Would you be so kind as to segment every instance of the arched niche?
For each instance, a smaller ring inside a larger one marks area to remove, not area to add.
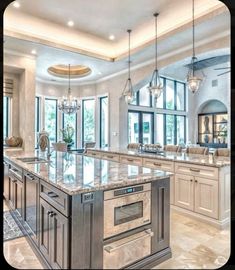
[[[198,113],[201,114],[212,113],[227,112],[227,108],[224,103],[218,100],[214,99],[212,100],[210,100],[203,103],[199,108],[199,109]]]

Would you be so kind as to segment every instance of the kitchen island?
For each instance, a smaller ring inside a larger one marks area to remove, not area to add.
[[[53,269],[92,269],[125,268],[129,269],[144,268],[150,268],[171,257],[169,238],[170,196],[170,181],[171,173],[136,165],[131,165],[80,155],[58,152],[54,152],[48,162],[43,154],[37,151],[26,153],[22,151],[12,152],[5,151],[4,156],[4,197],[18,223],[26,231],[29,240],[35,250],[43,260],[46,266]]]
[[[137,165],[169,172],[174,173],[170,177],[170,198],[171,208],[184,214],[210,224],[218,228],[222,229],[228,225],[230,221],[230,199],[231,195],[230,190],[230,157],[215,157],[212,155],[202,155],[181,153],[169,152],[150,153],[142,151],[117,148],[97,148],[87,150],[86,155],[104,159],[111,160],[125,164]]]

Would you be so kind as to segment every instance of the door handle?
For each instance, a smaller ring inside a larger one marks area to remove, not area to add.
[[[162,164],[158,163],[154,163],[155,166],[162,166]]]
[[[196,172],[200,172],[200,169],[192,168],[190,168],[190,171]]]
[[[141,236],[137,238],[135,238],[129,241],[118,246],[114,246],[110,245],[105,246],[104,249],[106,252],[111,253],[130,244],[133,243],[133,245],[136,241],[140,241],[140,239],[143,239],[147,237],[153,237],[154,233],[149,229],[142,232],[145,233]]]
[[[50,191],[50,192],[47,193],[47,194],[50,198],[54,198],[59,197],[56,193]]]

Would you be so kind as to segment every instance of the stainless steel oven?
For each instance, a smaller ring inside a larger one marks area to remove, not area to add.
[[[132,186],[119,189],[110,190],[104,192],[104,239],[108,238],[127,231],[151,223],[151,183],[147,183],[145,184]]]

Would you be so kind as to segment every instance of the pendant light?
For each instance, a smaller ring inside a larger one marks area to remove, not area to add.
[[[128,62],[128,78],[123,91],[122,95],[125,99],[126,104],[127,103],[131,103],[133,101],[134,97],[134,93],[131,79],[130,74],[130,66],[131,62],[130,57],[130,40],[131,30],[127,30],[127,31],[129,35],[129,45]]]
[[[159,98],[163,90],[163,85],[160,78],[157,65],[157,18],[159,14],[157,13],[154,14],[155,20],[155,28],[156,32],[155,45],[155,69],[154,71],[148,88],[153,97],[157,99],[158,98]]]
[[[195,55],[195,28],[194,11],[194,0],[192,0],[192,23],[193,23],[192,27],[193,45],[193,54],[187,76],[187,81],[188,89],[193,93],[197,92],[198,91],[202,81],[202,78],[198,76],[195,75],[195,62],[197,62],[198,61],[196,56]]]
[[[80,106],[77,99],[74,97],[72,97],[70,83],[70,65],[69,63],[68,70],[68,90],[67,97],[65,97],[63,96],[61,101],[60,101],[58,106],[59,110],[60,110],[65,114],[72,114],[77,113],[77,112],[80,108]]]

